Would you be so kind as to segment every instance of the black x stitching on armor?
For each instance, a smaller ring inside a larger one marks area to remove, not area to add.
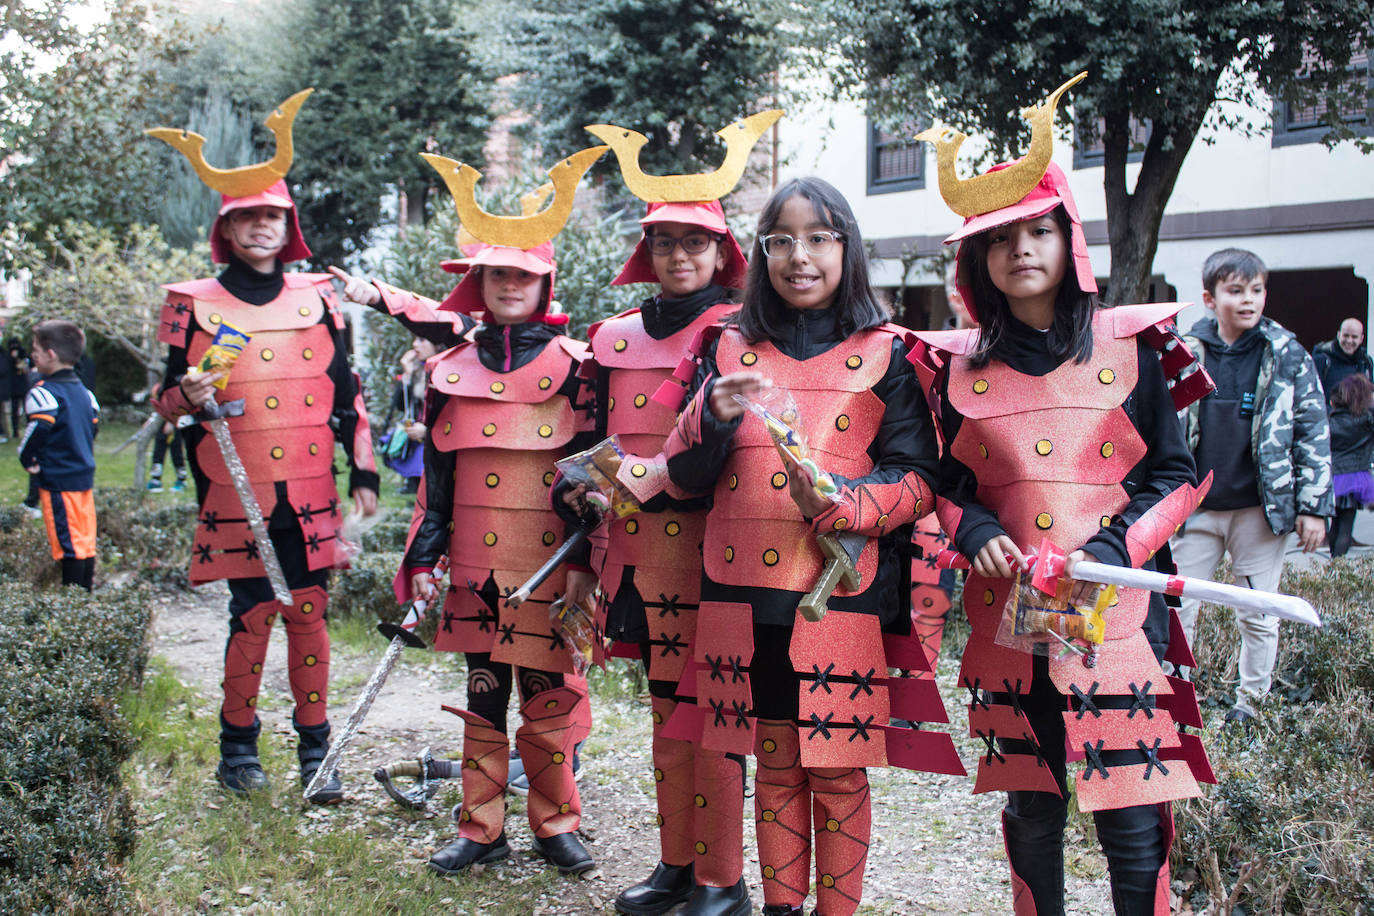
[[[809,693],[815,693],[817,689],[823,688],[827,694],[833,694],[833,690],[829,683],[829,678],[835,666],[832,661],[823,672],[817,664],[813,663],[813,673],[815,678],[808,690]]]
[[[1134,698],[1128,713],[1128,718],[1133,718],[1137,711],[1144,712],[1148,719],[1152,719],[1155,711],[1149,701],[1149,692],[1152,682],[1147,680],[1143,688],[1139,688],[1133,681],[1129,686]]]
[[[667,657],[670,653],[675,656],[681,656],[687,644],[681,634],[676,634],[660,633],[662,648],[660,652],[660,657]]]
[[[1158,752],[1162,743],[1161,739],[1156,738],[1151,746],[1147,746],[1143,740],[1137,740],[1137,747],[1146,755],[1146,768],[1143,775],[1144,780],[1149,780],[1153,769],[1158,769],[1165,777],[1170,773],[1158,756]]]
[[[980,687],[981,680],[976,678],[971,684],[965,681],[963,686],[970,692],[970,709],[979,708],[986,710],[990,709],[990,699]]]
[[[866,674],[861,674],[856,670],[852,670],[852,675],[856,680],[856,684],[849,698],[851,701],[857,698],[860,692],[863,692],[870,696],[874,696],[874,692],[870,683],[874,676],[876,669],[871,667]]]
[[[990,730],[986,733],[980,730],[975,730],[975,736],[982,740],[986,746],[987,753],[984,759],[987,764],[991,764],[995,758],[1000,763],[1006,763],[1006,758],[995,745],[996,734],[996,730]]]
[[[827,740],[831,739],[830,728],[834,713],[827,713],[823,721],[818,714],[812,712],[810,719],[812,729],[808,736],[808,740],[812,739],[819,733]]]
[[[1071,684],[1070,689],[1082,705],[1076,712],[1076,718],[1081,720],[1086,712],[1092,712],[1095,718],[1101,718],[1101,713],[1093,699],[1100,686],[1098,682],[1094,681],[1085,694],[1076,684]]]
[[[722,666],[725,660],[725,656],[712,656],[707,653],[706,660],[710,668],[708,680],[718,680],[723,684],[727,682],[722,671]]]
[[[1096,771],[1104,779],[1110,778],[1110,773],[1101,758],[1101,752],[1105,744],[1105,740],[1099,739],[1095,746],[1089,742],[1083,742],[1085,754],[1090,765],[1083,778],[1086,783]]]
[[[736,655],[734,656],[729,656],[729,660],[731,668],[731,683],[746,683],[746,677],[743,668],[742,655]]]
[[[724,712],[725,704],[724,700],[709,699],[708,701],[714,713],[713,726],[721,726],[725,725],[725,717]]]
[[[506,624],[498,624],[499,640],[499,644],[513,644],[515,632],[515,623],[508,623]]]
[[[866,741],[873,740],[868,732],[874,721],[874,716],[870,715],[866,719],[861,721],[857,715],[852,717],[853,731],[848,740],[852,743],[856,738],[861,737]]]

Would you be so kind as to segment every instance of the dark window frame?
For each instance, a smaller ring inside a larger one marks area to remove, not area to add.
[[[1075,120],[1073,166],[1075,170],[1105,166],[1105,150],[1102,144],[1102,124],[1098,125],[1095,146],[1090,149],[1085,146],[1082,139],[1084,134],[1077,126]],[[1143,160],[1144,146],[1148,143],[1149,132],[1152,128],[1150,121],[1141,122],[1132,116],[1131,121],[1136,128],[1144,126],[1146,130],[1139,149],[1127,151],[1127,163],[1137,163]]]
[[[925,144],[895,136],[890,139],[884,139],[882,129],[870,119],[868,123],[866,167],[867,195],[876,195],[922,189],[926,188],[926,157]],[[894,146],[911,146],[916,150],[917,172],[891,178],[879,178],[880,156],[885,149]]]
[[[1274,104],[1271,148],[1321,142],[1330,131],[1329,126],[1317,120],[1301,122],[1294,127],[1290,103],[1278,99]],[[1363,51],[1363,61],[1357,63],[1354,59],[1349,69],[1353,80],[1363,70],[1367,95],[1364,114],[1349,116],[1345,120],[1356,136],[1369,136],[1374,133],[1374,79],[1374,67],[1370,66],[1370,51]],[[1362,53],[1357,49],[1352,58]]]

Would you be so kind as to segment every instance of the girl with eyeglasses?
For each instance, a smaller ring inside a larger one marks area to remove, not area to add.
[[[606,633],[646,664],[652,701],[652,748],[659,830],[660,859],[652,874],[616,897],[617,911],[635,916],[666,913],[684,900],[686,916],[746,916],[752,909],[743,873],[744,756],[703,748],[682,732],[668,733],[678,702],[678,687],[695,639],[701,577],[700,546],[706,522],[705,502],[668,485],[661,448],[676,419],[675,409],[654,398],[661,385],[669,379],[697,334],[739,309],[731,291],[744,285],[745,257],[728,227],[719,201],[651,202],[641,224],[645,232],[613,284],[656,283],[659,288],[636,308],[591,326],[589,334],[595,371],[599,436],[617,434],[629,454],[622,466],[644,472],[626,478],[651,514],[610,520],[606,549],[593,551],[592,564],[601,578]]]
[[[931,483],[938,471],[934,430],[915,377],[905,361],[904,331],[892,325],[869,285],[866,254],[851,209],[839,191],[817,178],[792,179],[775,192],[760,215],[740,313],[701,345],[691,397],[668,444],[668,470],[674,485],[714,496],[703,543],[704,570],[695,657],[698,702],[706,717],[703,744],[757,755],[755,810],[767,916],[799,915],[811,888],[810,865],[815,854],[816,914],[850,916],[860,904],[871,820],[866,765],[886,765],[892,741],[885,637],[908,633],[910,585],[899,541],[910,541],[913,520],[932,509]],[[815,476],[799,464],[784,464],[763,424],[746,414],[733,395],[758,395],[770,384],[788,388],[798,407],[797,423],[818,466],[834,479],[835,496],[821,497]],[[805,620],[797,608],[826,565],[818,534],[841,542],[862,579],[857,589],[837,587],[821,620]]]

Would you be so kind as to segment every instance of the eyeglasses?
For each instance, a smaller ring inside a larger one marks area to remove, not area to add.
[[[703,253],[717,237],[709,233],[700,232],[688,234],[680,238],[665,235],[654,234],[646,237],[646,244],[652,255],[661,256],[669,256],[673,251],[679,244],[687,255],[695,255]]]
[[[837,243],[843,241],[844,237],[841,233],[829,231],[815,231],[798,238],[785,234],[773,234],[761,236],[758,242],[767,258],[785,258],[791,256],[795,245],[800,244],[807,254],[813,257],[822,257],[829,253]]]

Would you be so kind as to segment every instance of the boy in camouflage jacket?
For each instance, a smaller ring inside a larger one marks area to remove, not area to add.
[[[1325,517],[1333,511],[1329,437],[1324,400],[1312,359],[1290,331],[1263,315],[1268,270],[1256,254],[1238,249],[1226,249],[1209,256],[1203,267],[1203,304],[1215,314],[1196,323],[1184,337],[1217,383],[1217,390],[1182,413],[1188,445],[1195,458],[1200,479],[1209,471],[1215,475],[1210,492],[1173,541],[1173,554],[1182,575],[1211,578],[1222,555],[1229,552],[1236,582],[1259,590],[1276,590],[1292,535],[1304,551],[1314,551],[1325,539]],[[1245,722],[1255,715],[1254,702],[1269,692],[1277,649],[1279,619],[1268,615],[1236,611],[1241,638],[1238,697],[1225,722]],[[1191,645],[1199,602],[1184,599],[1180,616]]]

